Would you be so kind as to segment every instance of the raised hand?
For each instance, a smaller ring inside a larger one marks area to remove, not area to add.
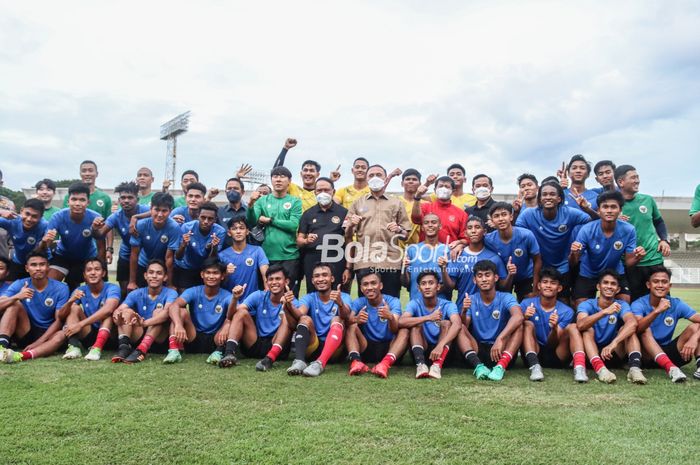
[[[512,261],[512,256],[510,256],[506,266],[507,270],[509,276],[514,276],[517,272],[517,267]]]
[[[214,199],[220,192],[220,190],[219,189],[214,187],[210,187],[207,193],[207,199],[210,200]]]
[[[532,302],[531,302],[526,309],[524,316],[525,319],[529,319],[534,316],[536,312],[536,308]]]
[[[386,301],[383,299],[381,304],[377,309],[379,317],[384,320],[388,320],[388,319],[392,318],[392,314]]]
[[[550,328],[554,328],[557,325],[559,318],[556,308],[555,308],[549,317],[549,324]]]
[[[341,165],[339,164],[336,169],[330,172],[330,179],[334,182],[335,182],[340,179],[341,175],[340,171]]]
[[[315,242],[318,238],[318,235],[314,233],[308,233],[306,237],[306,244],[311,244]]]
[[[212,247],[212,248],[216,248],[220,243],[221,241],[220,237],[215,234],[211,234],[211,239],[212,239],[210,243]]]
[[[573,253],[576,254],[580,253],[583,249],[583,244],[582,244],[579,242],[573,242],[570,249],[572,254]]]
[[[29,299],[33,298],[35,292],[33,288],[29,288],[29,281],[25,282],[22,288],[15,296],[16,299],[20,300]]]
[[[244,285],[236,285],[232,290],[232,292],[234,296],[237,300],[240,300],[241,296],[244,294],[247,287],[247,283],[242,284]]]
[[[437,174],[432,174],[428,175],[424,184],[423,185],[427,188],[434,184],[438,176]]]
[[[85,293],[81,290],[80,289],[76,289],[72,294],[69,300],[73,303],[74,303],[81,299],[85,297]]]
[[[235,271],[237,267],[232,263],[228,263],[226,267],[226,273],[229,275],[233,274]]]
[[[646,255],[646,251],[642,246],[638,246],[634,249],[633,253],[636,259],[640,260]]]
[[[367,307],[365,306],[359,311],[357,316],[357,320],[358,324],[363,324],[367,323],[368,319],[368,312],[366,311]]]
[[[340,306],[344,305],[343,304],[342,297],[341,284],[338,284],[335,290],[331,291],[330,294],[330,300],[334,301]]]
[[[606,315],[611,315],[615,313],[618,313],[621,309],[621,305],[617,302],[613,302],[610,306],[605,309],[601,311]]]
[[[98,217],[94,219],[92,223],[91,228],[93,231],[98,231],[103,227],[105,223],[105,219],[101,217]]]
[[[418,187],[416,192],[415,197],[422,197],[426,194],[428,190],[428,186],[424,184],[423,184]]]
[[[470,296],[467,294],[466,293],[462,304],[462,311],[465,312],[471,308],[472,302]]]
[[[442,320],[442,315],[441,306],[438,306],[429,316],[429,321],[433,321],[436,322]]]
[[[49,229],[43,237],[42,240],[47,246],[50,246],[54,242],[57,235],[57,231],[54,229]]]
[[[249,164],[242,164],[240,168],[238,170],[236,174],[236,177],[242,180],[246,179],[249,177],[247,176],[252,170],[252,166]]]
[[[293,138],[287,138],[284,144],[284,148],[288,150],[295,147],[297,144],[297,140]]]
[[[281,301],[287,306],[291,305],[293,303],[294,299],[294,295],[288,285],[285,285],[285,289],[286,291],[282,297]]]
[[[182,241],[185,245],[186,246],[190,244],[191,238],[193,234],[191,231],[188,231],[188,232],[182,235]]]
[[[667,298],[661,298],[659,304],[656,309],[657,313],[661,313],[669,309],[671,306],[670,300]]]
[[[183,224],[185,221],[185,217],[182,215],[181,215],[177,214],[179,215],[175,215],[171,218],[179,224]]]

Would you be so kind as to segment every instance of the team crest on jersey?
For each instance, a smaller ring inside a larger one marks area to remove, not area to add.
[[[36,244],[36,238],[33,237],[33,236],[29,236],[31,237],[28,237],[26,242],[27,242],[28,245],[32,245]]]
[[[54,304],[54,300],[52,298],[48,297],[47,297],[44,302],[45,306],[50,307]]]
[[[331,222],[335,224],[339,224],[340,222],[340,218],[338,216],[334,216],[331,218]]]
[[[283,204],[283,208],[286,210],[289,210],[290,209],[292,205],[291,202],[287,202]]]
[[[163,308],[163,304],[162,303],[158,303],[156,306],[156,309],[160,309]]]
[[[517,257],[522,257],[524,252],[523,251],[522,249],[518,248],[517,247],[514,251],[514,255]]]
[[[617,250],[621,250],[623,246],[623,243],[620,241],[615,241],[613,245],[614,249]]]
[[[162,235],[160,238],[160,242],[162,243],[166,243],[168,242],[168,238],[167,235]]]
[[[566,232],[568,230],[568,226],[566,224],[562,224],[557,227],[558,231],[562,233]]]
[[[253,266],[254,262],[253,258],[249,257],[247,259],[246,257],[245,264],[248,266]]]
[[[612,325],[617,323],[617,316],[615,315],[610,315],[608,319],[608,323]]]
[[[450,222],[454,222],[455,221],[455,217],[454,215],[450,215],[449,214],[448,219]]]
[[[645,214],[647,213],[648,209],[646,206],[642,205],[640,205],[639,208],[640,213]]]
[[[497,321],[500,317],[500,313],[502,313],[498,310],[494,310],[491,315],[494,320],[495,318]]]
[[[82,232],[82,236],[86,238],[91,236],[91,231],[88,229],[84,229]]]
[[[98,199],[96,202],[96,205],[100,207],[104,207],[104,201],[102,199]]]
[[[334,305],[332,308],[330,313],[333,315],[337,315],[338,311],[338,309],[337,305]]]
[[[222,313],[223,309],[224,308],[220,305],[217,305],[215,308],[215,312],[218,314]]]
[[[663,321],[665,325],[669,327],[673,326],[674,322],[674,318],[670,316],[667,316]]]

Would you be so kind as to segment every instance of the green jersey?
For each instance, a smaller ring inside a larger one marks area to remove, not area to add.
[[[155,193],[154,191],[151,191],[151,193],[145,196],[139,196],[138,204],[143,205],[150,206],[152,198]]]
[[[700,183],[696,188],[693,200],[691,204],[691,207],[689,211],[689,215],[691,216],[700,211]]]
[[[97,188],[91,195],[90,193],[88,208],[98,213],[105,219],[112,213],[112,202],[110,197],[102,191]],[[64,207],[68,207],[68,196],[66,196],[63,203]]]
[[[174,200],[174,208],[187,206],[185,197],[183,196],[179,197],[175,197]]]
[[[661,216],[655,200],[651,196],[637,193],[633,199],[626,200],[621,213],[629,218],[628,222],[635,227],[637,238],[637,245],[641,246],[645,249],[646,253],[645,257],[637,264],[640,266],[649,266],[663,264],[663,256],[658,250],[659,239],[655,228],[654,221],[660,220]]]
[[[296,236],[302,211],[302,203],[300,199],[288,194],[282,198],[276,198],[273,193],[259,198],[252,208],[247,209],[247,217],[249,224],[256,225],[260,216],[271,218],[271,222],[265,226],[265,239],[262,245],[265,254],[269,260],[287,260],[298,259],[300,255],[296,242]]]
[[[44,210],[43,219],[47,220],[47,221],[57,212],[61,210],[61,209],[52,205],[50,208]]]

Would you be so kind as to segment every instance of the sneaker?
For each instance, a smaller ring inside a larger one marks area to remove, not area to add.
[[[307,366],[306,362],[303,361],[298,359],[294,359],[291,366],[287,369],[287,374],[290,376],[297,376],[301,375],[304,370],[305,370]]]
[[[432,364],[430,367],[429,371],[428,376],[433,379],[441,379],[441,366],[440,366],[436,364]]]
[[[62,359],[67,360],[77,359],[82,357],[82,353],[81,348],[73,345],[68,345],[68,347],[65,353],[62,358]]]
[[[222,352],[217,350],[211,353],[206,360],[206,364],[218,365],[223,356]]]
[[[574,381],[580,383],[587,383],[589,379],[586,370],[584,366],[575,366],[573,370],[574,374]]]
[[[124,361],[131,353],[132,349],[130,344],[120,344],[117,353],[112,357],[111,362],[114,363],[119,363]]]
[[[218,366],[221,368],[228,368],[232,366],[238,365],[238,360],[234,353],[230,353],[230,354],[223,355],[225,356],[218,362]]]
[[[610,371],[607,367],[602,367],[596,374],[598,380],[604,383],[609,384],[615,383],[616,379],[617,379],[615,374]]]
[[[13,351],[12,349],[6,348],[2,348],[0,351],[0,362],[10,364],[16,363],[22,361],[21,357],[21,353]]]
[[[101,357],[101,349],[94,347],[89,350],[88,354],[84,357],[85,360],[90,361],[99,361]]]
[[[491,371],[488,376],[488,379],[494,381],[501,381],[503,378],[505,374],[505,370],[502,366],[498,365],[496,365]]]
[[[529,368],[531,372],[530,377],[529,376],[530,381],[535,381],[535,382],[544,380],[544,374],[542,370],[542,368],[540,364],[536,364]]]
[[[129,364],[138,363],[142,361],[146,358],[146,354],[144,354],[141,350],[137,349],[134,350],[134,351],[125,358],[123,360],[124,363]]]
[[[310,363],[302,372],[303,376],[308,377],[318,377],[323,373],[324,369],[323,365],[317,360]]]
[[[256,371],[266,372],[272,368],[273,363],[271,359],[269,357],[265,356],[265,357],[256,363],[255,367]]]
[[[700,380],[700,368],[699,366],[693,374],[693,376],[696,380]]]
[[[426,378],[429,376],[429,370],[426,364],[422,363],[417,365],[416,370],[416,374],[415,378],[417,379]]]
[[[348,375],[353,376],[360,375],[365,373],[369,371],[369,367],[360,360],[353,360],[350,365]]]
[[[482,363],[475,367],[475,369],[473,373],[477,380],[484,380],[488,379],[488,377],[491,371],[487,366]]]
[[[670,369],[668,374],[671,379],[673,383],[681,383],[686,381],[687,379],[686,375],[682,372],[680,368],[674,366]]]
[[[383,363],[379,363],[372,368],[371,373],[378,377],[385,379],[388,378],[388,372],[390,367],[387,364]]]
[[[643,374],[641,368],[637,367],[631,367],[628,372],[627,376],[627,380],[635,384],[639,384],[643,385],[647,383],[647,378]]]
[[[179,350],[175,349],[169,349],[167,354],[163,361],[164,364],[171,364],[178,363],[182,361],[182,356]]]

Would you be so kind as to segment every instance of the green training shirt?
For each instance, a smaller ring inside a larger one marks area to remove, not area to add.
[[[653,222],[662,218],[655,201],[652,196],[637,193],[633,199],[626,200],[621,213],[629,218],[628,222],[634,226],[637,234],[637,245],[643,247],[646,252],[646,256],[637,264],[640,266],[649,266],[662,264],[664,260],[662,254],[658,250],[659,239]]]
[[[90,193],[88,208],[100,214],[105,220],[112,212],[112,203],[111,198],[107,194],[97,188],[91,195]],[[63,206],[68,208],[68,195],[65,196]]]
[[[273,193],[259,198],[252,208],[248,208],[247,215],[249,224],[256,225],[260,216],[265,216],[271,218],[272,222],[265,226],[265,238],[262,247],[269,260],[287,260],[298,259],[300,255],[296,242],[296,236],[302,211],[302,203],[300,199],[288,194],[282,198],[276,198]]]

